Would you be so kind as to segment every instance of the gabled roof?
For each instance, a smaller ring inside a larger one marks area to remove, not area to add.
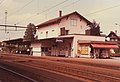
[[[68,16],[75,14],[79,16],[81,18],[85,20],[88,24],[88,25],[92,23],[87,19],[81,15],[77,12],[76,11],[69,14],[65,15],[64,15],[60,17],[55,18],[42,23],[36,26],[36,27],[40,27],[38,28],[43,27],[49,25],[55,24],[60,22],[61,20],[62,19],[66,17],[70,17]]]
[[[120,39],[120,37],[116,36],[118,35],[112,31],[111,31],[109,35],[107,37]]]

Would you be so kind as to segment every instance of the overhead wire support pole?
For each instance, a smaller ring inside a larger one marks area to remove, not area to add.
[[[1,26],[5,27],[3,26],[10,27],[14,27],[17,28],[15,27],[20,28],[28,28],[24,26],[23,26],[11,25],[0,25]]]
[[[7,15],[8,13],[6,9],[5,14],[5,34],[7,30],[7,25],[6,27],[7,21]]]
[[[15,24],[15,31],[17,31],[17,27],[15,23],[14,26]]]

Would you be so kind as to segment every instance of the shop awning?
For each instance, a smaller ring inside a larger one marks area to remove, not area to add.
[[[93,48],[106,48],[110,49],[114,48],[118,48],[118,45],[114,45],[106,44],[91,44]]]

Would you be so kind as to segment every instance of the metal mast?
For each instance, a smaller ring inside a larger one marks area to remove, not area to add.
[[[5,12],[5,34],[7,30],[6,26],[7,28],[6,23],[7,25],[7,15],[8,13],[6,9]]]

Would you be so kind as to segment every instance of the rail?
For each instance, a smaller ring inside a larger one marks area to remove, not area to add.
[[[2,66],[0,66],[0,68],[12,73],[19,76],[24,78],[30,81],[35,82],[39,82],[35,80],[26,76],[21,74],[9,69]],[[0,82],[2,82],[1,79]]]
[[[83,78],[90,80],[99,82],[99,80],[109,80],[110,82],[110,80],[119,82],[120,80],[120,78],[118,77],[116,77],[108,75],[102,74],[103,73],[100,74],[93,72],[82,70],[81,70],[77,68],[70,67],[72,68],[70,68],[66,66],[58,65],[55,67],[55,66],[53,63],[51,67],[48,62],[45,66],[45,62],[43,66],[42,67],[42,63],[41,66],[39,62],[39,65],[36,65],[36,63],[30,63],[24,64],[26,63],[20,63],[27,66],[36,68],[41,69],[41,68],[54,71],[59,72],[66,74],[67,74],[78,77]],[[94,78],[91,78],[92,77]]]
[[[105,79],[110,81],[110,80],[118,82],[120,81],[120,77],[118,77],[111,75],[103,74],[101,73],[97,74],[99,73],[89,71],[81,70],[77,68],[75,69],[74,67],[74,70],[72,66],[72,68],[69,68],[69,67],[57,64],[54,65],[54,62],[53,64],[51,63],[52,64],[47,63],[52,61],[49,61],[45,63],[45,60],[43,60],[43,63],[40,59],[39,62],[40,63],[30,63],[32,62],[27,63],[26,61],[22,62],[18,60],[19,65],[20,64],[31,67],[41,69],[41,68],[53,71],[60,72],[66,74],[68,74],[74,76],[83,78],[99,82],[99,80],[101,80]],[[97,65],[99,66],[97,66],[93,64],[92,66],[96,67],[105,68],[104,65],[102,66]],[[29,57],[24,59],[31,59],[31,57],[27,56]],[[78,62],[74,62],[74,64],[78,64]],[[111,69],[112,68],[106,67],[107,69]],[[61,63],[64,61],[57,61]],[[69,62],[69,63],[73,62],[68,61],[66,64]],[[88,75],[92,76],[90,77],[86,75]],[[13,62],[17,62],[17,60],[15,61]],[[45,59],[47,58],[42,58]],[[87,64],[89,63],[84,63]],[[47,60],[49,60],[48,58]],[[118,68],[117,66],[116,68]],[[37,65],[38,64],[40,65]],[[100,78],[97,78],[98,77]]]

